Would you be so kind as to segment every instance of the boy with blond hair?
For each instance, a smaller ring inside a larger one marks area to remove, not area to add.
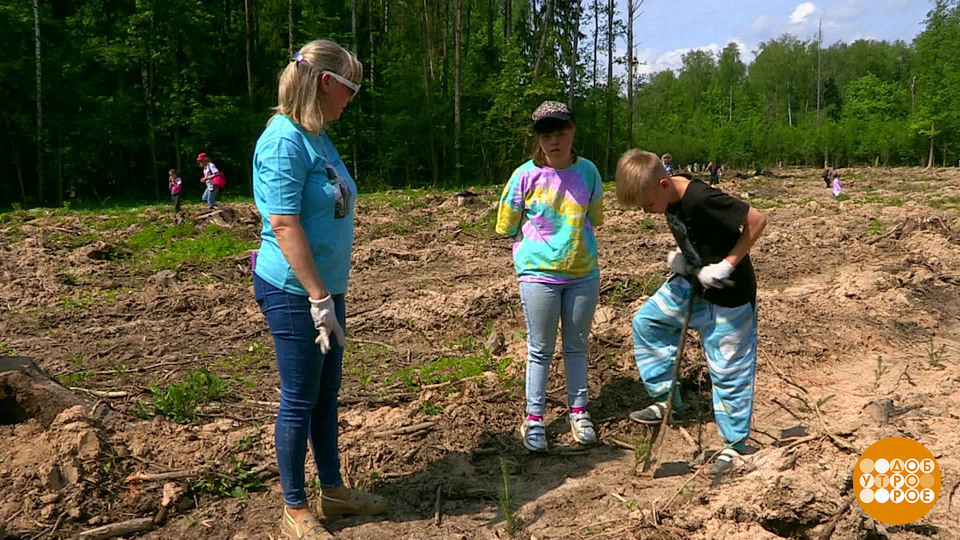
[[[749,252],[766,225],[766,218],[750,205],[690,177],[672,176],[655,154],[634,149],[626,152],[619,160],[616,175],[617,201],[628,207],[639,207],[649,213],[664,213],[679,248],[666,256],[673,275],[639,310],[632,321],[635,360],[641,377],[654,404],[630,414],[632,420],[645,424],[659,424],[664,416],[674,368],[674,357],[679,341],[684,314],[692,307],[689,326],[699,332],[706,353],[713,389],[713,404],[716,422],[725,444],[713,467],[713,473],[723,472],[742,451],[749,434],[753,407],[757,346],[756,282]],[[679,391],[674,391],[673,412],[683,408]]]

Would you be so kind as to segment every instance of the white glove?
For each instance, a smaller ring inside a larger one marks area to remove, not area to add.
[[[667,257],[667,261],[670,268],[673,273],[683,275],[688,275],[692,273],[692,269],[686,260],[681,250],[677,248],[677,250],[670,252]]]
[[[724,259],[719,262],[705,266],[700,269],[697,276],[702,285],[706,288],[720,288],[733,285],[733,283],[729,278],[733,272],[735,267],[730,263]]]
[[[315,327],[318,331],[318,335],[315,341],[320,347],[322,354],[328,353],[331,347],[331,333],[336,339],[336,343],[342,347],[345,346],[345,338],[343,329],[336,318],[334,304],[332,297],[329,295],[319,300],[308,298],[311,305],[310,311]]]

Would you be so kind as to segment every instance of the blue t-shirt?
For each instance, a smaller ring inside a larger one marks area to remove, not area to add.
[[[289,293],[308,296],[280,249],[269,219],[270,214],[298,215],[311,249],[315,265],[326,287],[331,294],[346,294],[353,244],[354,210],[357,187],[327,134],[315,135],[300,128],[284,115],[275,115],[257,141],[253,161],[253,190],[255,202],[262,218],[261,243],[257,257],[256,274],[269,283]],[[350,195],[345,217],[335,218],[336,188],[326,167],[330,166],[349,188]]]

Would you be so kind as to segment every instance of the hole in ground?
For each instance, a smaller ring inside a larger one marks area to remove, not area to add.
[[[23,406],[16,400],[14,396],[9,393],[9,388],[0,387],[0,425],[9,425],[18,424],[26,421],[31,417]]]
[[[773,518],[761,520],[760,525],[766,530],[782,538],[787,538],[805,540],[809,538],[806,531],[813,527],[794,518],[784,517]]]

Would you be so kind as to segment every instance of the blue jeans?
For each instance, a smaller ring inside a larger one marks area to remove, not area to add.
[[[209,207],[214,207],[215,203],[216,194],[218,190],[212,183],[208,183],[206,188],[202,196],[202,201],[206,202]]]
[[[527,328],[526,411],[527,415],[543,416],[550,362],[554,353],[558,321],[561,323],[564,366],[569,406],[573,408],[587,407],[587,354],[588,338],[599,294],[599,277],[573,283],[559,284],[520,282],[520,294]]]
[[[749,435],[753,408],[758,338],[757,329],[757,309],[750,303],[731,308],[715,305],[698,297],[694,301],[689,327],[699,333],[703,344],[713,387],[713,407],[718,430],[727,444],[741,451]],[[635,360],[648,394],[657,401],[665,401],[671,385],[675,354],[681,337],[682,321],[691,300],[692,292],[689,281],[681,276],[674,276],[643,304],[632,321]],[[674,405],[682,404],[677,390]]]
[[[318,333],[310,314],[310,305],[307,297],[288,293],[270,284],[254,273],[253,281],[255,298],[267,320],[274,342],[281,385],[280,404],[275,427],[275,439],[277,458],[285,502],[288,507],[302,507],[308,503],[304,488],[304,464],[307,440],[311,443],[321,488],[328,489],[343,485],[338,452],[338,425],[337,402],[341,381],[343,346],[338,343],[324,356],[315,342]],[[345,326],[345,294],[333,295],[336,316],[341,325]]]

